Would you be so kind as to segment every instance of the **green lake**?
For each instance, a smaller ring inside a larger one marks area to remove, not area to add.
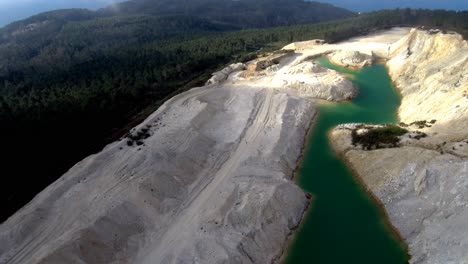
[[[304,263],[319,264],[327,263],[346,264],[391,264],[408,263],[408,258],[405,247],[391,230],[381,210],[354,178],[344,162],[335,155],[328,139],[328,133],[335,126],[345,123],[397,123],[397,110],[400,104],[400,98],[392,83],[385,66],[377,64],[360,70],[354,70],[338,67],[332,64],[325,58],[316,59],[321,65],[345,74],[351,79],[360,92],[359,96],[348,103],[324,104],[319,107],[319,116],[311,131],[309,140],[299,172],[297,181],[302,188],[313,195],[312,203],[296,236],[289,250],[285,263],[290,264]]]

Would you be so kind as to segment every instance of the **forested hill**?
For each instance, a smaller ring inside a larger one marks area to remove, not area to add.
[[[356,14],[351,11],[328,4],[298,0],[133,0],[120,3],[95,11],[80,9],[72,9],[52,11],[39,14],[26,19],[9,24],[2,32],[15,32],[22,31],[26,26],[47,21],[62,25],[67,22],[89,20],[110,17],[140,15],[149,15],[155,17],[176,17],[189,16],[205,20],[215,24],[221,24],[229,28],[244,29],[294,25],[315,23],[351,17]]]
[[[115,14],[149,14],[161,16],[162,15],[194,15],[212,21],[230,25],[241,28],[252,28],[293,25],[310,23],[314,23],[350,17],[354,14],[351,11],[333,6],[329,4],[299,0],[136,0],[126,2],[99,11],[102,15]]]
[[[83,10],[64,10],[46,13],[10,25],[0,30],[0,137],[2,141],[0,174],[4,183],[0,185],[0,221],[5,219],[26,203],[78,161],[99,150],[107,143],[125,134],[126,129],[137,123],[167,98],[189,87],[202,84],[211,72],[232,61],[242,61],[256,56],[258,51],[275,48],[293,41],[321,38],[331,42],[341,40],[377,29],[400,25],[423,25],[454,29],[462,33],[468,32],[468,12],[431,11],[427,10],[405,10],[385,11],[356,16],[339,21],[307,25],[238,31],[236,25],[207,17],[192,16],[176,13],[165,15],[142,14],[137,10],[124,14],[122,9],[118,13],[102,10],[98,12]]]

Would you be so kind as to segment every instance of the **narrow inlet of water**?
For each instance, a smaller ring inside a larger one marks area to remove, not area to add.
[[[324,104],[319,107],[319,116],[310,134],[309,142],[299,171],[298,182],[303,189],[313,195],[312,203],[292,244],[285,260],[286,264],[378,264],[399,264],[408,263],[408,257],[404,246],[392,231],[379,207],[358,183],[346,165],[333,151],[328,138],[328,134],[333,127],[345,123],[368,123],[377,124],[397,122],[397,110],[400,104],[400,99],[395,89],[384,65],[375,65],[359,70],[353,70],[336,66],[332,64],[325,58],[316,59],[321,65],[345,74],[351,79],[360,92],[359,96],[348,103]]]

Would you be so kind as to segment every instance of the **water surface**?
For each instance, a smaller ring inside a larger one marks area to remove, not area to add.
[[[319,107],[319,116],[312,130],[297,181],[304,190],[313,194],[313,201],[291,247],[285,262],[289,264],[305,263],[318,264],[394,264],[407,263],[408,259],[405,248],[391,231],[381,211],[376,204],[356,181],[344,163],[334,154],[327,136],[329,131],[338,124],[359,122],[372,123],[390,123],[397,122],[397,110],[400,104],[400,99],[392,84],[386,68],[382,65],[375,65],[356,71],[335,66],[325,58],[319,58],[317,61],[324,66],[346,74],[359,89],[360,95],[351,102],[336,104],[325,104]]]

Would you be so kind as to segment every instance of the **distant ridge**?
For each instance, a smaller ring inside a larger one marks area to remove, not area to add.
[[[70,21],[93,19],[105,17],[136,15],[148,15],[161,17],[174,16],[192,16],[207,20],[216,23],[226,24],[229,28],[258,28],[316,23],[352,17],[355,13],[346,9],[337,7],[330,4],[315,2],[306,2],[301,0],[184,0],[132,0],[110,5],[96,11],[75,8],[55,10],[41,13],[22,20],[16,21],[4,26],[7,27],[31,23],[47,19]]]
[[[241,28],[254,27],[264,27],[293,25],[309,23],[314,23],[350,17],[355,14],[351,11],[328,4],[310,1],[296,0],[187,0],[131,0],[100,10],[102,14],[149,14],[161,16],[162,15],[193,15],[214,21],[234,25]]]

